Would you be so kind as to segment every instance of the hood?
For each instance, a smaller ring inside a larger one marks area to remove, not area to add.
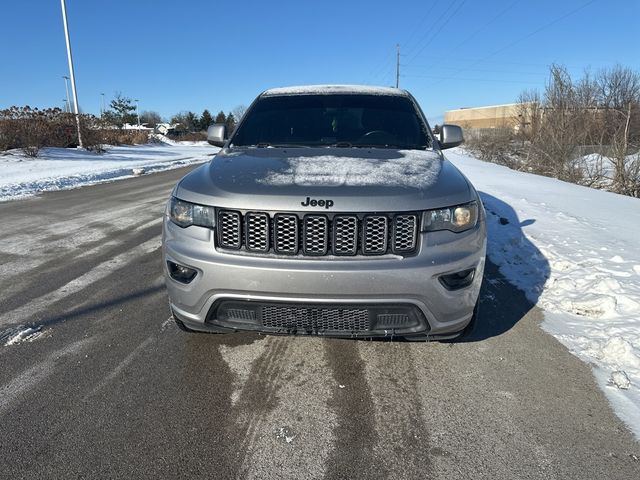
[[[420,210],[454,205],[474,200],[474,195],[465,177],[437,151],[348,148],[250,148],[220,151],[213,160],[190,173],[179,183],[176,194],[179,198],[195,203],[244,210],[331,212],[398,211]]]

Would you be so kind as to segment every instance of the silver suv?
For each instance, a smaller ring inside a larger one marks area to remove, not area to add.
[[[243,330],[285,334],[311,334],[353,337],[402,337],[421,340],[453,338],[469,330],[474,323],[485,258],[486,232],[484,208],[475,189],[459,170],[444,158],[442,150],[463,143],[460,127],[443,125],[438,141],[431,132],[424,115],[414,98],[406,90],[351,86],[309,86],[266,90],[254,101],[228,140],[221,124],[209,128],[209,142],[224,148],[208,163],[192,171],[176,185],[167,206],[163,230],[164,267],[171,308],[177,324],[184,330],[222,333]]]

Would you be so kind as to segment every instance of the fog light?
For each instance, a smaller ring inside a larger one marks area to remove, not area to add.
[[[181,283],[188,284],[194,279],[197,274],[197,270],[181,265],[180,265],[171,261],[167,261],[168,270],[171,278]]]
[[[448,290],[457,290],[471,285],[475,275],[475,269],[473,268],[454,273],[440,276],[439,279],[442,285]]]

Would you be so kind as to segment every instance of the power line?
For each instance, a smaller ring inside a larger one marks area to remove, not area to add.
[[[498,79],[484,78],[479,78],[457,77],[457,80],[473,82],[481,82],[504,83],[514,83],[524,85],[539,85],[539,82],[523,82],[519,80]],[[446,76],[430,75],[418,75],[407,74],[402,77],[411,78],[424,78],[437,79],[444,80],[450,78]]]
[[[438,85],[445,80],[454,78],[459,73],[463,72],[472,67],[473,67],[498,54],[535,35],[541,31],[559,22],[583,9],[592,4],[597,0],[589,0],[589,1],[574,9],[547,23],[518,39],[478,60],[467,67],[463,67],[440,81],[431,85],[433,86]]]
[[[549,74],[546,72],[528,72],[509,70],[503,70],[476,68],[466,68],[467,71],[490,73],[495,73],[516,74],[521,75],[546,76]],[[400,65],[408,69],[425,69],[433,71],[434,69],[434,65],[408,65],[402,64]],[[460,67],[449,67],[437,65],[437,71],[444,70],[452,70],[456,71],[460,69]],[[543,66],[547,68],[548,64]],[[407,76],[405,73],[401,76]]]
[[[462,1],[449,17],[447,17],[445,21],[441,23],[439,28],[435,32],[429,39],[427,43],[421,47],[421,48],[412,58],[408,63],[410,63],[424,51],[426,47],[430,45],[440,32],[458,12],[466,2],[468,0],[462,0]],[[452,3],[450,7],[454,4]]]
[[[434,9],[438,2],[437,0],[436,0],[431,3],[431,8],[429,8],[425,14],[421,19],[416,25],[413,30],[409,36],[406,40],[404,44],[405,45],[409,46],[411,41],[413,37],[425,20],[429,17],[431,13]]]
[[[386,71],[389,69],[389,65],[393,65],[392,57],[390,55],[383,58],[382,62],[377,65],[379,66],[372,71],[369,76],[371,79],[373,81]],[[395,48],[394,50],[394,57],[395,55]],[[375,74],[373,73],[375,70]]]
[[[456,4],[457,0],[453,0],[447,7],[436,20],[431,22],[431,23],[424,33],[416,43],[414,47],[410,48],[406,55],[410,56],[415,51],[424,40],[431,37],[431,33],[441,22],[448,13]],[[466,2],[466,0],[462,0],[462,4]]]
[[[522,0],[516,0],[502,10],[496,15],[487,22],[483,22],[481,27],[476,30],[453,48],[448,50],[449,53],[458,49],[472,38],[475,36],[494,22]]]

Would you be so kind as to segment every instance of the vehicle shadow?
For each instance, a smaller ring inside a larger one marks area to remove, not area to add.
[[[480,302],[478,315],[473,333],[460,341],[472,342],[482,340],[500,335],[509,330],[534,307],[550,275],[549,262],[539,249],[524,235],[523,228],[535,223],[535,219],[520,219],[514,209],[504,201],[484,192],[479,192],[487,214],[487,228],[488,232],[487,259],[480,296]]]

